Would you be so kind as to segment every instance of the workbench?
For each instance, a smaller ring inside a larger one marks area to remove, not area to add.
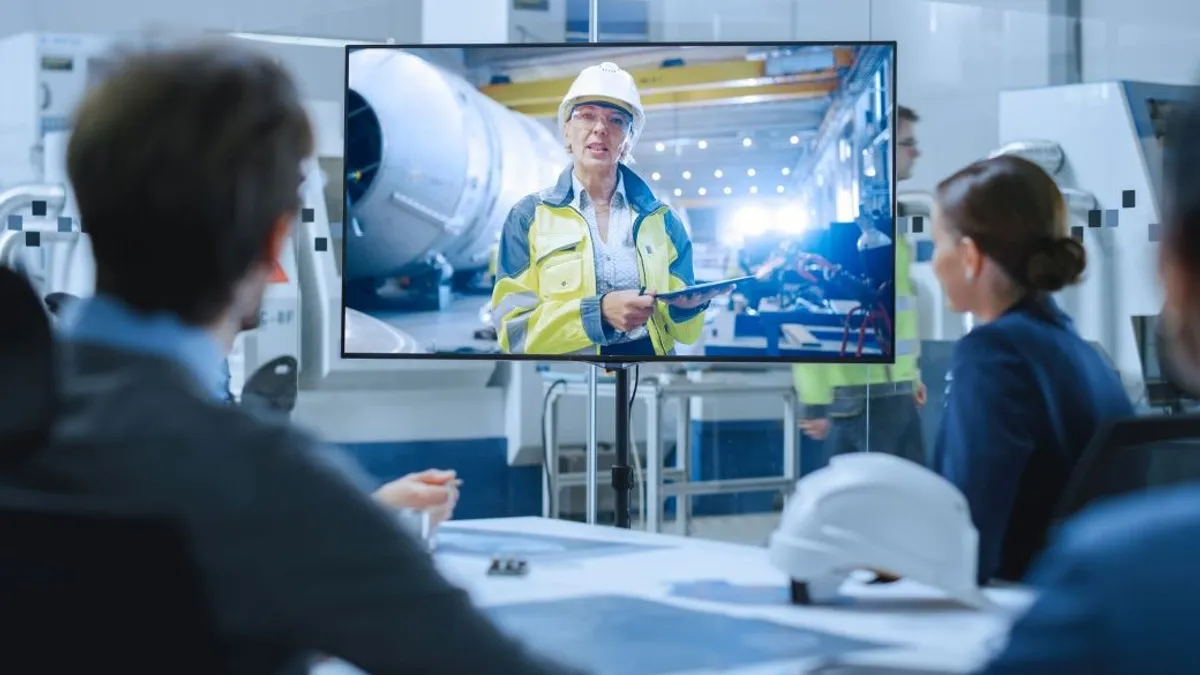
[[[987,590],[996,607],[986,612],[967,609],[912,581],[873,586],[854,578],[843,587],[844,599],[828,607],[799,607],[788,603],[788,580],[767,562],[766,549],[540,518],[516,518],[451,522],[439,530],[435,558],[446,576],[467,590],[478,605],[502,627],[546,654],[592,669],[597,675],[698,675],[716,672],[750,675],[818,673],[969,673],[1000,645],[1009,624],[1033,599],[1028,591],[1015,587]],[[490,576],[486,573],[493,556],[516,556],[528,561],[527,576]],[[358,671],[336,661],[315,668],[314,675],[348,675]],[[886,669],[860,670],[868,665]]]

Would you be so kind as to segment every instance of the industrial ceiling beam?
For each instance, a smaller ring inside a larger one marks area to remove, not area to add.
[[[767,60],[739,60],[647,69],[636,69],[631,71],[643,96],[643,103],[647,108],[694,103],[711,103],[751,96],[766,96],[765,100],[786,100],[793,98],[828,94],[836,88],[841,69],[853,64],[853,52],[848,49],[834,49],[835,68],[778,76],[767,75]],[[538,116],[553,115],[574,78],[549,79],[481,86],[480,91],[503,105],[527,114]]]
[[[642,106],[649,111],[674,108],[755,103],[809,99],[829,96],[838,88],[838,82],[835,78],[817,81],[701,89],[642,95]],[[559,99],[537,103],[505,104],[513,110],[535,117],[556,117],[561,100],[561,94]]]

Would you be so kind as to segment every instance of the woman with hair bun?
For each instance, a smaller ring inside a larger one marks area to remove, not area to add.
[[[1068,235],[1066,201],[1053,179],[1036,164],[1014,156],[1001,156],[972,164],[938,184],[933,217],[934,271],[953,310],[974,314],[977,326],[955,345],[942,424],[935,451],[933,467],[965,493],[979,537],[979,580],[1020,580],[1044,544],[1053,514],[1079,456],[1099,428],[1112,419],[1134,415],[1118,375],[1080,335],[1049,294],[1079,282],[1086,267],[1086,249]]]
[[[998,655],[981,671],[986,675],[1054,675],[1080,673],[1114,675],[1200,673],[1194,617],[1200,596],[1195,560],[1200,556],[1200,488],[1194,482],[1101,501],[1065,525],[1027,580],[1039,590],[1035,602],[1016,623]],[[1176,109],[1168,119],[1164,159],[1163,232],[1158,262],[1164,293],[1162,352],[1176,385],[1193,397],[1200,397],[1200,100],[1199,96]]]

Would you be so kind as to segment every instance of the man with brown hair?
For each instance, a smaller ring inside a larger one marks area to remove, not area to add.
[[[441,577],[428,554],[369,493],[361,476],[312,438],[281,422],[260,419],[220,401],[221,363],[239,331],[256,327],[263,295],[299,208],[302,163],[313,151],[313,132],[292,78],[270,58],[234,45],[216,43],[128,53],[87,96],[77,113],[68,151],[68,170],[84,231],[90,236],[96,264],[96,297],[77,303],[64,319],[63,410],[51,445],[0,479],[0,484],[111,499],[154,507],[180,519],[195,552],[227,656],[228,673],[303,671],[313,652],[339,657],[371,673],[560,673],[566,670],[539,660],[478,613],[466,593]]]

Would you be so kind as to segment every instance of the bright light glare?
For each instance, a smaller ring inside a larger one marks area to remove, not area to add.
[[[773,208],[756,205],[749,205],[736,209],[727,221],[722,222],[719,238],[722,244],[732,247],[741,247],[746,239],[762,235],[768,232],[776,232],[788,235],[799,235],[811,227],[811,219],[808,210],[801,202],[789,202],[781,206]]]
[[[799,204],[791,203],[780,208],[777,213],[776,229],[787,234],[799,234],[806,230],[809,226],[809,215],[807,210]]]
[[[732,237],[738,240],[763,234],[770,229],[773,214],[767,209],[760,206],[746,206],[736,210],[729,223]]]

